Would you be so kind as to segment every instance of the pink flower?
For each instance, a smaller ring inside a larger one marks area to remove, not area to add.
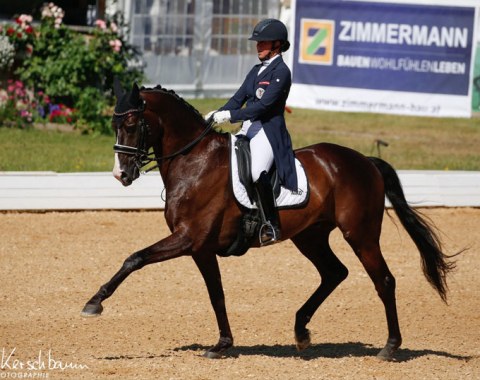
[[[118,25],[117,27],[116,23],[112,22],[110,24],[110,28],[113,33],[117,33],[118,29]]]
[[[116,40],[111,40],[110,39],[109,44],[115,52],[119,52],[121,48],[122,44],[122,42],[118,39],[114,39]]]
[[[16,23],[22,25],[20,26],[24,29],[33,21],[32,16],[24,14],[22,14],[16,19]]]
[[[106,29],[106,22],[103,20],[99,19],[95,21],[95,25],[101,29],[103,30]]]
[[[63,9],[55,5],[51,2],[48,4],[44,4],[41,11],[42,17],[42,19],[49,18],[53,18],[55,21],[55,28],[59,28],[61,23],[64,16],[64,12]]]
[[[21,18],[23,22],[27,23],[31,23],[33,20],[32,16],[30,15],[23,14],[19,17]]]

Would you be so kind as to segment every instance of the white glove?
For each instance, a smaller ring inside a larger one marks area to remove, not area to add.
[[[230,121],[231,117],[230,111],[217,111],[219,112],[215,112],[213,118],[216,123],[220,124],[225,122]]]
[[[214,110],[209,112],[204,116],[205,121],[206,120],[208,120],[216,111],[217,113],[217,110]]]

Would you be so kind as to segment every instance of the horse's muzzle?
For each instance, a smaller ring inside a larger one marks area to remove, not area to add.
[[[122,172],[120,176],[119,181],[121,182],[123,186],[127,186],[131,185],[133,181],[132,177],[125,172]]]
[[[118,171],[114,171],[113,174],[116,179],[121,182],[122,185],[126,187],[127,186],[131,185],[134,180],[138,178],[140,174],[139,170],[135,167],[130,171],[126,171],[124,170]]]

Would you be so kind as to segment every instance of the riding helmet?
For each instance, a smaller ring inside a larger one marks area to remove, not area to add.
[[[259,41],[277,41],[277,40],[282,42],[282,51],[287,51],[290,45],[288,41],[288,32],[286,26],[280,21],[276,19],[264,19],[255,26],[251,36],[248,40]]]

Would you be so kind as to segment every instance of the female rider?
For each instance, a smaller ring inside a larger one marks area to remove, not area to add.
[[[251,159],[252,163],[251,172],[252,179],[257,195],[256,203],[263,215],[265,224],[261,227],[260,245],[266,245],[274,243],[280,239],[280,229],[279,220],[272,189],[267,173],[275,162],[281,185],[292,191],[297,192],[297,179],[290,135],[287,130],[284,115],[285,106],[291,84],[291,72],[283,60],[281,53],[287,51],[290,45],[288,41],[288,33],[284,24],[277,19],[266,19],[259,22],[255,27],[249,40],[257,41],[257,54],[261,63],[254,66],[247,75],[243,83],[234,95],[223,107],[206,115],[206,119],[213,115],[214,121],[218,123],[243,121],[242,128],[238,134],[246,136],[250,141]]]

